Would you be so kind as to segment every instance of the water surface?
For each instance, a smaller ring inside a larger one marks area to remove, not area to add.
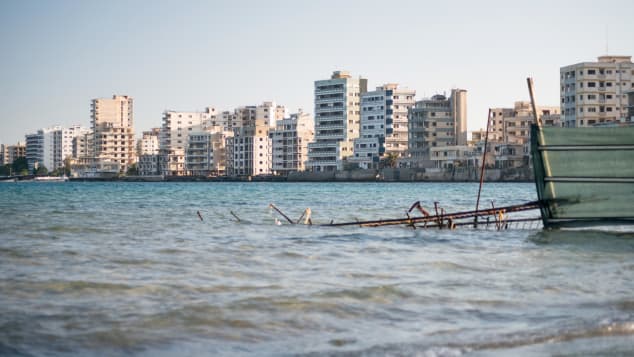
[[[535,225],[519,225],[508,231],[490,229],[427,230],[398,227],[369,228],[290,225],[267,206],[274,203],[295,220],[310,206],[314,223],[402,217],[411,204],[419,199],[429,211],[436,200],[448,211],[473,210],[478,184],[466,183],[18,183],[0,185],[0,355],[299,355],[303,354],[424,355],[625,355],[634,350],[634,234],[621,231],[543,231]],[[533,184],[485,184],[481,201],[485,207],[522,203],[536,199]]]

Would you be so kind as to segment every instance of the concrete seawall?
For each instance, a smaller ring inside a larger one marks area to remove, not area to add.
[[[380,170],[365,170],[361,169],[332,172],[299,172],[291,173],[288,177],[276,176],[232,177],[175,176],[125,176],[117,178],[71,178],[70,181],[112,181],[135,182],[253,182],[426,182],[476,182],[480,181],[479,170],[474,169],[466,170],[461,169],[449,170],[442,170],[410,168],[399,168],[393,169],[389,168]],[[533,171],[527,167],[517,169],[486,169],[485,176],[485,182],[533,182]]]

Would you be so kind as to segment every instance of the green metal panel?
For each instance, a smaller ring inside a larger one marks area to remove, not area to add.
[[[634,224],[634,126],[579,128],[557,128],[553,127],[541,128],[533,125],[531,129],[531,148],[535,173],[536,186],[538,195],[543,204],[541,211],[545,227],[615,224]]]

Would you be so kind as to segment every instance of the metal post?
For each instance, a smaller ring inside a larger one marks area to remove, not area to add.
[[[480,199],[481,191],[483,184],[485,168],[486,161],[486,157],[488,141],[488,137],[490,128],[491,116],[491,109],[489,108],[487,120],[487,127],[485,137],[485,141],[483,151],[481,168],[480,177],[479,189],[478,191],[475,212],[476,210],[476,214],[474,218],[474,228],[477,228],[477,223],[478,217],[477,213],[479,208],[479,203]]]

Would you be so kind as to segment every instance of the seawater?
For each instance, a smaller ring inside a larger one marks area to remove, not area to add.
[[[626,355],[634,352],[634,234],[621,231],[548,231],[526,225],[507,230],[461,228],[454,230],[415,230],[407,227],[339,228],[285,224],[286,220],[267,206],[272,202],[295,220],[310,206],[314,224],[360,220],[403,217],[411,204],[419,200],[431,212],[435,200],[447,211],[474,210],[477,184],[470,183],[8,183],[0,184],[0,354],[9,355],[327,355],[457,356],[464,355]],[[481,206],[517,204],[536,199],[534,185],[529,183],[484,184]]]

